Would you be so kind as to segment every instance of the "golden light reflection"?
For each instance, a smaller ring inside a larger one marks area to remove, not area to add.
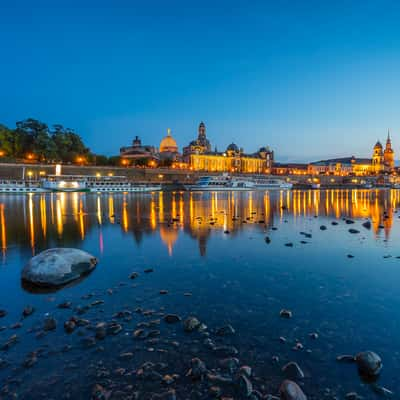
[[[128,204],[124,195],[123,203],[122,218],[122,222],[123,230],[126,232],[128,232],[129,226],[128,214],[127,207]]]
[[[82,240],[84,240],[85,235],[85,231],[84,216],[83,203],[82,198],[79,203],[79,228],[81,239]]]
[[[2,202],[0,205],[0,216],[1,236],[1,245],[3,260],[4,263],[5,259],[7,248],[6,223],[5,214],[5,211],[4,213],[5,206]]]
[[[40,198],[40,208],[41,226],[44,239],[45,237],[46,239],[47,231],[47,219],[46,200],[45,195],[41,195]]]
[[[114,199],[113,195],[109,195],[108,198],[108,208],[109,218],[111,223],[114,224],[115,220],[114,200]]]
[[[31,194],[29,194],[28,206],[29,214],[29,221],[30,237],[30,241],[32,252],[33,255],[35,251],[35,233],[34,218],[33,201],[32,197],[34,196]]]
[[[102,225],[102,214],[101,201],[101,197],[99,196],[97,196],[97,220],[99,225]]]

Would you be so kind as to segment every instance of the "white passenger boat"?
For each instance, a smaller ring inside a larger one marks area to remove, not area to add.
[[[41,187],[38,182],[28,180],[0,180],[0,193],[22,194],[31,193],[40,193],[47,192],[47,190]]]
[[[193,185],[188,187],[189,190],[196,191],[241,191],[264,190],[278,189],[281,190],[289,190],[292,188],[292,184],[281,179],[265,176],[254,176],[250,177],[230,176],[227,174],[216,176],[206,176],[202,177]]]
[[[161,185],[155,184],[138,183],[129,181],[127,177],[123,176],[115,176],[65,175],[49,175],[41,181],[42,187],[48,190],[56,192],[94,192],[98,193],[103,192],[152,192],[161,190]]]
[[[106,176],[102,177],[92,176],[87,178],[86,186],[90,192],[134,192],[138,193],[160,191],[162,188],[160,184],[156,184],[138,183],[129,181],[126,176]]]
[[[56,192],[88,192],[89,190],[86,185],[87,177],[80,175],[60,175],[47,175],[45,178],[41,179],[41,187],[47,191]]]

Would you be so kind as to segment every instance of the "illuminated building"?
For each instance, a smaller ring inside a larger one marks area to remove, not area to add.
[[[172,137],[170,128],[167,131],[167,135],[161,140],[159,150],[159,156],[160,160],[168,160],[175,161],[179,160],[180,156],[177,144],[174,138]]]
[[[274,161],[272,168],[272,174],[277,175],[307,175],[308,173],[308,164],[296,163],[275,163]]]
[[[197,139],[192,141],[187,147],[184,147],[183,152],[184,157],[189,155],[192,154],[200,154],[211,153],[211,145],[209,141],[206,137],[206,128],[204,122],[199,123],[198,133],[198,137]]]
[[[120,148],[120,155],[122,158],[137,159],[156,159],[156,149],[154,146],[146,145],[142,145],[140,138],[137,135],[132,142],[132,146],[124,147]]]
[[[273,152],[267,147],[260,148],[258,152],[251,154],[245,154],[242,148],[239,148],[235,143],[231,143],[227,148],[225,152],[211,151],[211,146],[206,137],[206,129],[203,121],[199,126],[197,140],[192,141],[188,146],[184,148],[184,161],[188,164],[190,169],[197,171],[220,172],[255,173],[270,173],[273,161]]]
[[[395,155],[391,145],[391,141],[389,133],[388,134],[385,150],[379,140],[376,143],[373,149],[372,158],[357,158],[353,156],[352,157],[323,160],[311,163],[308,166],[308,173],[312,175],[334,175],[345,176],[350,175],[361,176],[379,174],[386,172],[392,172],[394,169],[395,163],[394,159]]]

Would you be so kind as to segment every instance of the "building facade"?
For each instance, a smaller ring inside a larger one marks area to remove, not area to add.
[[[206,131],[205,124],[201,122],[198,129],[198,138],[185,147],[183,153],[184,161],[188,164],[190,169],[197,171],[218,172],[247,173],[270,173],[273,162],[273,152],[267,147],[260,148],[258,152],[251,154],[244,153],[243,149],[232,143],[228,146],[225,152],[211,151],[211,145],[206,136]]]
[[[135,135],[135,139],[132,141],[132,145],[130,146],[120,148],[120,157],[133,160],[144,159],[157,159],[157,149],[153,146],[147,145],[143,145],[139,137]]]

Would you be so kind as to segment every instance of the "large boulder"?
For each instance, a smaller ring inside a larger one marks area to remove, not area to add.
[[[32,285],[46,287],[55,287],[64,285],[78,279],[92,271],[97,266],[97,259],[89,253],[78,249],[70,248],[52,248],[42,252],[30,259],[22,271],[22,280]]]
[[[300,387],[294,382],[290,380],[284,380],[281,385],[279,390],[280,398],[282,400],[307,400],[307,398]]]

